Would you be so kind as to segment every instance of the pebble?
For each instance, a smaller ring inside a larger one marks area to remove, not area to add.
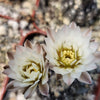
[[[8,32],[10,38],[13,38],[14,37],[13,30],[11,29],[9,29]]]
[[[24,95],[21,93],[20,92],[17,96],[16,100],[25,100]]]
[[[12,27],[14,30],[18,30],[19,25],[18,24],[16,21],[10,20],[8,21],[8,25]]]
[[[14,8],[17,12],[20,12],[21,10],[20,5],[16,4],[15,3]]]
[[[54,95],[55,97],[59,97],[60,95],[60,93],[56,91],[55,90]]]
[[[23,2],[22,7],[23,7],[23,11],[28,14],[32,14],[32,12],[34,5],[31,5],[31,3],[27,1],[25,2]]]
[[[20,24],[21,29],[25,29],[25,28],[28,24],[28,22],[24,20],[22,20],[21,19]]]
[[[34,28],[33,24],[30,24],[29,27],[30,30],[33,30]]]
[[[64,17],[63,19],[63,23],[67,25],[69,25],[70,22],[68,18]]]
[[[10,95],[10,100],[16,100],[16,96],[15,93],[11,92]]]
[[[32,6],[31,3],[27,1],[25,2],[23,2],[22,5],[23,8],[27,8],[32,9],[33,4]]]
[[[100,10],[100,0],[97,0],[97,5]]]
[[[88,94],[86,99],[91,100],[95,100],[95,95]]]
[[[0,37],[2,35],[6,35],[7,31],[6,33],[6,27],[2,25],[1,27],[0,25]]]
[[[14,12],[12,15],[12,16],[14,19],[18,19],[19,15],[18,13]]]
[[[29,31],[28,30],[24,30],[22,35],[25,36],[26,36],[26,35]]]

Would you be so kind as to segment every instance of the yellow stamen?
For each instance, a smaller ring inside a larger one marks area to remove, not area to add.
[[[25,70],[29,73],[31,73],[33,71],[38,72],[39,69],[35,66],[31,65],[29,65],[25,68],[28,68]]]
[[[39,71],[34,68],[32,69],[36,72],[37,72]]]
[[[75,59],[75,52],[71,50],[64,50],[63,52],[62,50],[62,55],[61,59],[63,63],[65,63],[67,65],[71,65],[71,64]]]

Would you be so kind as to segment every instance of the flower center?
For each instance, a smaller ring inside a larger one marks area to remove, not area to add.
[[[60,65],[60,67],[67,68],[73,68],[77,66],[77,65],[81,63],[79,63],[80,59],[80,56],[78,54],[78,50],[76,51],[72,48],[68,49],[70,48],[63,48],[62,46],[61,50],[60,48],[58,52],[57,50],[58,58],[57,60]]]
[[[33,61],[28,61],[30,62],[26,65],[19,68],[22,68],[20,69],[22,77],[26,79],[31,79],[29,78],[34,77],[34,79],[37,79],[38,78],[40,73],[41,73],[40,65],[37,63]]]
[[[66,63],[66,65],[70,65],[75,59],[75,53],[73,51],[69,50],[66,51],[65,49],[63,52],[62,50],[62,54],[61,59],[63,63]]]
[[[26,73],[30,73],[34,71],[35,72],[39,71],[39,66],[36,64],[32,63],[23,67],[23,71],[28,72]]]

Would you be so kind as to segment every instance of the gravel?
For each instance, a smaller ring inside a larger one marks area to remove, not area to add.
[[[14,51],[16,44],[18,44],[20,40],[21,35],[20,34],[20,29],[23,29],[23,34],[26,35],[28,31],[36,30],[33,25],[32,23],[34,20],[38,27],[45,31],[46,27],[50,27],[55,30],[59,29],[63,24],[67,24],[68,25],[71,21],[69,17],[64,15],[64,11],[66,11],[66,13],[70,13],[71,11],[73,15],[79,4],[76,5],[73,9],[71,8],[73,5],[72,0],[66,0],[70,2],[63,4],[62,0],[45,0],[40,0],[40,5],[38,9],[34,6],[34,0],[14,0],[16,1],[11,0],[7,0],[7,2],[4,0],[0,0],[0,14],[7,15],[11,16],[11,17],[19,20],[19,22],[14,21],[5,19],[0,17],[0,90],[1,92],[2,84],[5,76],[6,75],[2,74],[3,68],[4,65],[8,63],[8,59],[6,54],[8,50],[9,51]],[[94,90],[98,83],[98,77],[100,74],[100,68],[96,69],[96,70],[89,72],[93,80],[93,83],[90,85],[88,85],[81,83],[77,80],[75,80],[73,84],[69,87],[64,83],[62,79],[57,79],[57,75],[55,75],[53,71],[49,71],[49,75],[52,76],[49,78],[50,92],[48,97],[42,96],[39,92],[37,88],[37,90],[33,95],[33,97],[29,100],[94,100],[95,97]],[[97,18],[93,23],[94,24],[87,24],[81,27],[82,29],[83,30],[88,28],[91,27],[93,31],[92,37],[96,39],[96,41],[100,43],[100,16],[98,16],[98,20]],[[19,91],[18,93],[8,92],[7,93],[4,100],[25,100],[23,95]],[[35,42],[37,41],[41,43],[44,43],[44,37],[46,36],[40,35],[33,35],[29,37],[28,37],[31,41]],[[33,9],[36,9],[36,13],[35,18],[32,18],[31,16]],[[100,1],[98,0],[97,0],[97,5],[99,11],[100,9]],[[68,9],[66,8],[70,6],[71,10],[70,8],[68,11],[64,9]],[[47,2],[45,3],[44,1],[45,1]],[[76,20],[77,19],[73,20],[76,21]],[[100,51],[100,46],[99,49]]]

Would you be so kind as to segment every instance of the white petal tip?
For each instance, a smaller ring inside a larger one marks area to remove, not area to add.
[[[41,84],[39,84],[39,90],[41,94],[45,96],[49,96],[49,87],[47,83],[43,85]]]
[[[8,58],[11,60],[15,59],[14,58],[13,53],[9,52],[7,52]]]
[[[80,77],[79,81],[87,84],[92,84],[92,80],[90,76],[87,72],[82,72],[81,76]]]
[[[30,41],[28,40],[26,40],[24,45],[27,47],[32,48],[32,45]]]
[[[77,26],[75,22],[73,22],[68,26],[71,28],[76,28],[76,26]]]
[[[64,82],[69,86],[72,84],[75,79],[73,78],[68,74],[69,75],[64,75],[63,78]]]

